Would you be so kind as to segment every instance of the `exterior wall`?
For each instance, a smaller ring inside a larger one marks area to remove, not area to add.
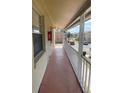
[[[58,43],[63,43],[63,33],[61,32],[55,32],[55,42]]]
[[[43,78],[46,68],[48,63],[47,63],[49,59],[49,55],[50,56],[52,52],[52,47],[50,43],[49,45],[49,42],[47,40],[47,33],[49,29],[49,26],[51,26],[51,22],[49,18],[49,17],[45,11],[44,7],[42,7],[41,3],[38,2],[40,1],[34,0],[32,2],[32,6],[35,11],[39,14],[44,16],[45,20],[44,18],[45,23],[44,21],[45,25],[45,51],[44,53],[36,64],[36,68],[34,68],[35,63],[34,65],[34,60],[33,58],[32,60],[32,93],[38,93],[39,88]],[[37,23],[34,21],[36,21],[35,16],[33,16],[33,19],[32,24],[33,24]],[[32,59],[33,57],[33,56],[32,54]]]

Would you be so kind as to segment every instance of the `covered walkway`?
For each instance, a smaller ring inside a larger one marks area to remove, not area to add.
[[[52,49],[54,50],[53,51],[51,57],[50,55],[50,59],[47,67],[46,70],[42,83],[40,87],[39,93],[83,93],[83,92],[74,73],[72,67],[66,54],[63,47],[56,47]]]

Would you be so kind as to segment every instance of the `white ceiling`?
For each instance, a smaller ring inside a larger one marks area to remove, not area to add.
[[[54,26],[59,28],[63,28],[68,24],[71,19],[75,14],[81,7],[84,3],[86,0],[41,0],[46,8],[46,10],[52,21],[53,25]]]

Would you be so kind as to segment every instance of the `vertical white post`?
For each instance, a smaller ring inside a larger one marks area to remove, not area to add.
[[[91,64],[89,64],[89,71],[88,84],[87,93],[89,93],[90,89],[90,85],[91,73]]]
[[[55,46],[55,29],[53,29],[53,46]]]
[[[85,14],[84,14],[80,16],[80,26],[79,39],[79,50],[78,48],[79,52],[79,65],[78,63],[79,69],[78,70],[79,74],[78,72],[80,82],[83,88],[83,84],[82,81],[83,83],[84,71],[84,63],[82,62],[82,58],[81,57],[83,53],[83,40],[84,42],[83,38],[84,26],[85,18]],[[82,66],[83,64],[83,68],[82,70]]]

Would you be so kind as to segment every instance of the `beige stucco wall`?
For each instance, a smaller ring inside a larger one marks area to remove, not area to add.
[[[32,93],[38,93],[39,87],[42,81],[46,68],[48,63],[49,57],[52,52],[52,48],[50,43],[49,45],[49,42],[47,40],[47,31],[49,30],[49,26],[51,26],[51,23],[49,18],[46,12],[45,11],[44,7],[42,7],[41,3],[37,2],[39,1],[33,0],[32,2],[32,6],[35,11],[39,14],[44,16],[45,20],[44,18],[45,22],[45,42],[46,46],[45,44],[46,51],[45,52],[39,60],[36,65],[36,68],[34,68],[34,60],[32,59]],[[36,24],[34,23],[36,19],[34,15],[32,18],[33,18],[32,24]],[[33,52],[32,54],[32,58],[33,58]]]

